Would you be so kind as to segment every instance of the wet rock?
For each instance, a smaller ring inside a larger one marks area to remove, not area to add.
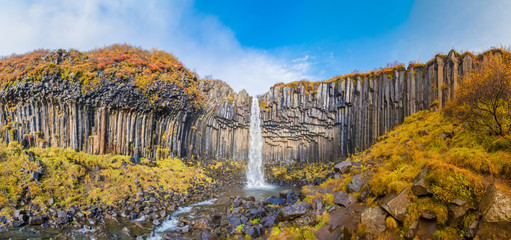
[[[285,199],[276,197],[274,196],[272,196],[270,197],[265,200],[265,204],[277,205],[281,205],[285,203],[286,201]]]
[[[386,230],[386,224],[385,220],[387,215],[388,214],[379,207],[374,207],[372,208],[368,208],[363,211],[361,215],[361,223],[365,225],[370,232],[376,233],[380,233]]]
[[[334,203],[339,205],[342,206],[347,207],[352,204],[356,202],[356,199],[352,196],[343,192],[337,192],[335,195],[334,199]]]
[[[350,193],[355,192],[359,192],[363,186],[364,184],[361,180],[361,175],[359,174],[355,175],[354,175],[352,180],[347,186],[347,192]]]
[[[339,163],[334,166],[334,170],[339,173],[344,174],[349,172],[352,166],[352,162],[350,161],[344,161],[340,163]]]
[[[291,220],[297,217],[304,215],[310,207],[308,203],[304,202],[298,202],[300,203],[295,203],[291,205],[282,208],[279,213],[283,220]]]
[[[158,226],[162,223],[161,222],[159,219],[155,219],[152,221],[153,225]]]
[[[48,203],[50,206],[54,204],[55,203],[54,198],[50,198],[48,201]]]
[[[404,220],[405,216],[406,210],[411,203],[411,202],[408,196],[410,191],[410,187],[406,187],[400,194],[395,197],[392,197],[382,204],[381,207],[384,209],[396,219],[402,222]]]
[[[42,217],[40,216],[31,216],[30,218],[29,216],[28,224],[33,226],[35,225],[39,225],[43,224],[44,221]]]
[[[153,197],[152,196],[149,200],[149,203],[155,203],[158,201]]]

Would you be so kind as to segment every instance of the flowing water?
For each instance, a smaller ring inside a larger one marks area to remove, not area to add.
[[[263,142],[261,133],[260,112],[258,98],[254,96],[252,100],[249,135],[249,157],[246,174],[247,178],[247,182],[246,187],[249,189],[270,189],[274,187],[265,183],[264,175],[264,171],[262,157],[262,150]]]

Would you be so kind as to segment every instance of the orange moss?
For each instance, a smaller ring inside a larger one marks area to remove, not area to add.
[[[4,89],[23,82],[38,82],[46,75],[56,75],[65,81],[80,83],[84,92],[96,89],[101,81],[115,80],[131,84],[145,91],[154,81],[167,81],[188,92],[197,103],[202,100],[197,88],[194,74],[184,67],[173,55],[163,51],[154,49],[150,51],[124,44],[115,44],[106,47],[84,52],[73,50],[68,51],[60,49],[55,51],[45,50],[37,50],[21,55],[14,55],[0,59],[0,88]],[[191,81],[183,81],[187,78]]]

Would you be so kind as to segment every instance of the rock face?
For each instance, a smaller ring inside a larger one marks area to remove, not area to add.
[[[454,97],[454,89],[458,86],[460,76],[472,70],[474,58],[471,54],[460,55],[452,50],[448,56],[437,56],[425,65],[399,68],[381,74],[353,75],[319,83],[304,83],[277,84],[262,96],[263,136],[265,142],[263,149],[265,160],[274,162],[291,161],[313,162],[318,161],[332,161],[345,158],[351,153],[365,149],[376,142],[377,137],[403,122],[404,118],[418,111],[427,109],[436,110],[444,106],[447,101]],[[439,104],[432,104],[437,100]]]
[[[494,184],[488,191],[482,201],[481,200],[480,208],[483,214],[483,222],[488,223],[511,224],[511,190],[502,185],[498,184]]]
[[[219,81],[202,81],[185,74],[178,81],[198,88],[204,100],[204,106],[195,106],[192,94],[172,83],[157,81],[147,88],[152,97],[126,82],[101,81],[97,91],[88,92],[81,89],[80,83],[62,79],[62,73],[48,71],[40,81],[21,81],[16,85],[3,88],[0,92],[0,122],[3,127],[0,136],[6,142],[17,140],[25,145],[41,147],[67,147],[95,154],[111,153],[133,155],[138,151],[142,157],[174,156],[185,158],[195,157],[202,160],[215,159],[231,159],[246,160],[248,155],[249,123],[251,103],[251,97],[244,91],[236,93],[226,84]],[[345,158],[351,153],[365,149],[375,142],[378,137],[402,122],[405,117],[424,109],[437,110],[453,97],[461,75],[472,70],[476,57],[451,51],[448,56],[437,56],[425,65],[411,65],[407,68],[399,67],[362,74],[345,76],[323,82],[311,83],[307,81],[276,85],[259,98],[262,118],[263,158],[266,163],[283,163],[333,161]]]
[[[245,91],[236,94],[224,83],[217,81],[201,81],[199,84],[207,104],[203,110],[198,110],[188,106],[183,106],[158,110],[144,109],[134,103],[120,104],[107,104],[102,100],[95,102],[77,93],[77,99],[55,99],[37,96],[36,91],[72,92],[67,85],[48,90],[44,87],[48,84],[40,86],[33,83],[26,83],[19,87],[6,90],[0,92],[0,119],[3,126],[7,126],[1,135],[5,142],[29,140],[32,146],[43,147],[68,147],[94,154],[113,153],[131,155],[141,154],[146,157],[169,156],[187,157],[194,156],[204,159],[246,159],[248,152],[248,129],[251,98]],[[131,98],[136,92],[112,90],[114,95],[124,95],[124,98]],[[58,75],[46,79],[49,83]],[[19,104],[8,103],[18,99]],[[111,87],[105,86],[105,90]]]

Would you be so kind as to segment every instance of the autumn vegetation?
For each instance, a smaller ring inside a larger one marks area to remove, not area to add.
[[[464,76],[456,92],[456,98],[446,110],[449,115],[469,124],[470,127],[475,130],[490,133],[488,134],[503,136],[508,134],[511,129],[511,64],[510,59],[500,55],[489,55],[482,63],[478,65],[474,71]]]
[[[102,83],[115,82],[119,84],[128,84],[143,91],[152,99],[157,98],[150,90],[160,82],[169,83],[176,88],[187,93],[197,106],[202,105],[202,97],[197,86],[196,75],[187,69],[173,55],[163,51],[154,49],[150,51],[124,44],[116,44],[106,47],[84,52],[73,50],[68,51],[60,49],[55,51],[45,50],[38,50],[25,54],[6,57],[0,60],[0,88],[5,89],[24,82],[40,82],[46,76],[58,76],[60,80],[71,84],[76,83],[80,84],[82,93],[98,90]]]
[[[143,158],[141,164],[132,164],[129,160],[130,156],[114,155],[94,155],[76,151],[72,149],[52,148],[30,148],[35,153],[37,161],[29,161],[29,156],[22,152],[21,145],[16,142],[12,142],[8,144],[0,143],[0,191],[0,216],[11,216],[19,203],[29,196],[31,203],[41,206],[40,213],[44,214],[50,206],[48,203],[51,198],[55,205],[64,207],[75,206],[86,206],[92,204],[104,204],[108,206],[114,206],[124,200],[133,201],[138,199],[129,198],[141,191],[146,191],[154,192],[157,196],[165,199],[170,196],[158,195],[164,193],[176,193],[187,194],[190,188],[196,187],[191,181],[194,177],[202,186],[207,187],[213,180],[206,176],[205,170],[195,166],[189,166],[176,158],[160,158],[154,161]],[[28,171],[38,171],[39,166],[44,167],[44,177],[39,181],[30,178]]]

